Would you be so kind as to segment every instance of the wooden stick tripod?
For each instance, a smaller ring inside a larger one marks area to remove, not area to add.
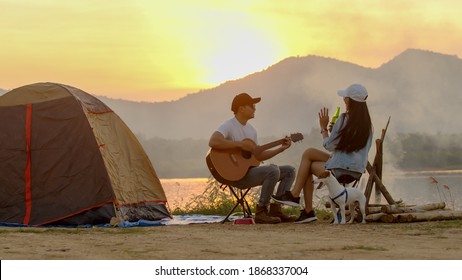
[[[385,186],[382,181],[383,154],[383,143],[388,126],[390,122],[390,116],[386,125],[386,126],[382,131],[381,138],[376,140],[376,154],[372,165],[368,162],[366,169],[369,174],[369,178],[365,189],[366,203],[366,208],[369,204],[370,198],[374,184],[375,182],[375,191],[376,203],[380,203],[380,198],[382,194],[390,205],[392,205],[396,203],[390,194]]]
[[[407,206],[399,205],[392,197],[385,186],[382,181],[383,143],[385,136],[391,117],[389,117],[386,127],[382,131],[381,138],[376,140],[376,153],[373,164],[368,163],[366,168],[369,174],[369,178],[365,189],[366,203],[366,208],[369,213],[365,219],[369,222],[379,221],[388,223],[403,222],[413,222],[424,221],[443,220],[462,219],[462,211],[456,211],[453,209],[452,211],[444,210],[446,206],[445,202],[434,203],[416,206]],[[373,205],[369,203],[370,198],[374,184],[375,184],[375,192],[376,204]],[[380,200],[382,194],[390,205],[380,205]]]

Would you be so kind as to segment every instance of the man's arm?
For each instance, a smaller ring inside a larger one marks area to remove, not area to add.
[[[240,148],[247,151],[252,151],[255,149],[256,145],[254,142],[250,141],[233,141],[225,138],[220,132],[216,131],[212,134],[212,135],[209,141],[209,145],[211,148],[218,149],[227,149]]]
[[[259,154],[255,154],[255,156],[259,161],[263,161],[271,158],[284,151],[288,148],[290,147],[292,142],[290,137],[286,137],[285,140],[285,141],[281,146],[276,149],[272,149],[263,151]]]

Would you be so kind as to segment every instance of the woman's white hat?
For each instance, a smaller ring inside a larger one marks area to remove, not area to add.
[[[344,97],[348,97],[355,101],[360,102],[366,102],[367,96],[368,98],[368,93],[365,87],[359,84],[351,84],[347,89],[338,91],[338,95]]]

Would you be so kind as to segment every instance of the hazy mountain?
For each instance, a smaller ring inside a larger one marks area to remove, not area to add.
[[[314,127],[318,127],[317,113],[323,105],[334,111],[336,106],[344,107],[343,100],[337,96],[337,90],[344,88],[353,83],[363,83],[369,91],[368,103],[377,136],[384,126],[388,117],[392,117],[390,132],[452,133],[462,131],[462,124],[459,120],[458,114],[462,100],[462,60],[457,57],[428,51],[409,49],[375,69],[362,67],[354,64],[333,59],[315,56],[299,57],[290,57],[264,70],[233,81],[229,81],[216,87],[188,95],[176,101],[155,103],[135,102],[98,97],[114,110],[129,126],[134,132],[147,138],[158,137],[169,139],[181,139],[186,138],[207,139],[219,124],[232,116],[230,105],[233,97],[240,92],[247,92],[253,96],[261,96],[262,100],[257,106],[256,119],[251,121],[257,128],[261,137],[270,136],[279,137],[291,132],[307,133]]]
[[[192,177],[206,177],[210,175],[204,163],[204,154],[208,150],[207,139],[220,123],[232,116],[230,105],[234,96],[241,92],[247,92],[254,96],[261,96],[262,100],[257,106],[256,119],[251,121],[258,129],[261,142],[266,143],[273,136],[280,137],[292,132],[301,132],[305,134],[304,144],[297,145],[274,159],[273,163],[297,165],[304,148],[321,146],[318,130],[318,111],[323,105],[332,110],[337,106],[344,108],[343,100],[337,96],[337,90],[356,82],[364,84],[369,92],[368,104],[375,127],[375,138],[379,138],[388,117],[392,117],[387,137],[387,161],[402,168],[460,168],[458,141],[462,128],[458,114],[462,100],[462,60],[457,57],[420,50],[407,50],[375,69],[367,68],[333,59],[314,56],[288,58],[264,70],[234,81],[227,82],[214,88],[191,94],[176,101],[156,103],[136,102],[99,97],[119,115],[139,137],[156,170],[161,178]],[[393,142],[392,134],[403,132],[405,136]],[[433,138],[427,135],[411,134],[415,132],[433,134]],[[459,137],[453,137],[448,133],[456,133]],[[195,141],[186,138],[203,139]],[[449,134],[444,137],[438,133]],[[0,95],[6,91],[0,89]]]
[[[0,96],[7,92],[8,91],[1,88],[0,89]]]
[[[368,103],[377,134],[384,126],[389,115],[393,118],[389,129],[398,132],[448,133],[462,130],[462,124],[457,116],[462,102],[462,60],[457,57],[426,51],[409,49],[376,69],[368,68],[333,59],[314,56],[288,58],[260,72],[249,75],[241,79],[227,82],[217,87],[189,95],[176,101],[156,103],[134,102],[99,97],[107,104],[137,133],[149,138],[156,137],[175,139],[190,138],[207,138],[221,122],[232,116],[230,105],[232,98],[240,92],[247,92],[253,96],[261,96],[262,100],[257,106],[256,119],[252,120],[261,136],[281,136],[291,132],[307,132],[318,125],[317,113],[321,107],[325,106],[332,110],[337,106],[344,106],[343,101],[337,94],[337,90],[356,82],[364,84],[369,92]]]

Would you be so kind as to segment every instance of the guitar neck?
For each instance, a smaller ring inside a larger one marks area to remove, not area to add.
[[[283,144],[285,140],[285,138],[283,138],[278,140],[277,140],[257,147],[254,152],[256,154],[258,154],[264,151],[279,145]]]

